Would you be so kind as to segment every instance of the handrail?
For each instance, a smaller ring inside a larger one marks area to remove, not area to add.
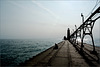
[[[83,25],[89,21],[96,13],[100,13],[100,7],[98,7],[97,10],[94,11],[94,13],[92,13],[90,17],[81,25],[80,26],[80,27],[76,29],[77,30],[73,32],[70,36],[72,36],[79,30],[77,29],[82,29]]]

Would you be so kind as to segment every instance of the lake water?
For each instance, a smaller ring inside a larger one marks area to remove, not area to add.
[[[30,39],[22,39],[24,40],[20,39],[0,39],[0,52],[1,58],[0,56],[1,65],[8,66],[15,66],[19,64],[20,63],[25,62],[23,61],[27,60],[32,57],[45,50],[49,48],[55,44],[56,43],[60,42],[60,40],[36,40],[32,39],[34,40]]]
[[[56,39],[53,40],[51,39],[42,40],[38,39],[39,40],[35,39],[36,40],[32,39],[0,39],[0,57],[1,65],[4,66],[15,66],[19,64],[20,63],[24,62],[24,61],[29,59],[30,58],[31,58],[41,52],[49,48],[55,44],[56,43],[60,42],[62,40]],[[100,48],[100,39],[96,39],[98,40],[95,40],[96,46],[99,46]],[[91,41],[88,40],[87,42],[89,43]]]

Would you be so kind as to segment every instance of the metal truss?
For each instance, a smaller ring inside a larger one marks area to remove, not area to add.
[[[91,37],[93,46],[93,50],[92,53],[96,53],[94,42],[93,35],[92,31],[93,31],[94,24],[96,21],[97,20],[100,18],[100,14],[97,18],[93,19],[94,16],[100,13],[100,7],[98,7],[91,15],[84,23],[84,17],[82,13],[81,15],[83,24],[79,26],[81,27],[77,28],[77,26],[75,24],[76,31],[73,31],[75,32],[70,35],[70,40],[75,44],[77,44],[77,38],[80,37],[81,41],[81,47],[80,51],[83,51],[83,46],[84,48],[83,41],[85,36],[88,35]]]

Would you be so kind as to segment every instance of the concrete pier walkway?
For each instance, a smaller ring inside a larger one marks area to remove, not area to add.
[[[30,60],[25,61],[25,63],[23,63],[19,66],[26,66],[30,67],[39,66],[57,66],[58,67],[58,66],[73,67],[85,67],[94,66],[99,67],[100,65],[98,61],[97,63],[95,58],[95,60],[90,58],[89,60],[85,59],[84,57],[84,53],[80,54],[78,50],[77,52],[77,48],[74,47],[70,42],[66,40],[67,41],[63,41],[57,44],[58,45],[58,49],[54,49],[53,50],[54,46],[41,53],[36,56],[33,56],[35,57],[28,59]],[[86,57],[88,57],[87,54]],[[96,57],[95,55],[94,58]],[[91,63],[93,64],[90,64]]]

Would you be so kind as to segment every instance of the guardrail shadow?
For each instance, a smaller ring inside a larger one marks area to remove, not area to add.
[[[99,65],[100,67],[100,60],[98,52],[97,54],[92,54],[90,53],[92,52],[87,49],[85,47],[83,51],[80,50],[80,48],[81,48],[79,44],[76,45],[76,44],[70,41],[70,42],[75,48],[78,52],[85,60],[89,65],[90,66],[98,66]]]

